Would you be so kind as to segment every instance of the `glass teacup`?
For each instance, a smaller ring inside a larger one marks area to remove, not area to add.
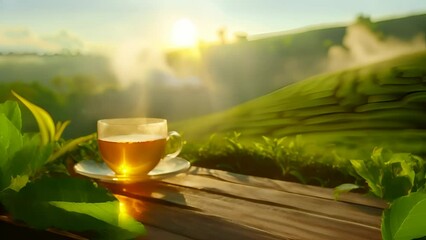
[[[176,131],[168,132],[166,119],[152,118],[118,118],[116,119],[106,119],[98,120],[97,124],[98,144],[100,153],[105,163],[118,175],[133,176],[139,176],[148,174],[160,161],[176,157],[180,152],[182,148],[182,138]],[[170,153],[166,153],[166,144],[174,146],[174,152]]]

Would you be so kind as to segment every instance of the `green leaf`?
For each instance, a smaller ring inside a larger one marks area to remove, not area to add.
[[[55,132],[55,125],[50,115],[43,109],[34,104],[17,94],[16,92],[12,91],[13,95],[16,97],[31,111],[35,118],[38,124],[42,141],[42,144],[47,144],[52,141],[54,140]]]
[[[19,175],[15,177],[12,177],[11,182],[8,188],[13,190],[17,192],[21,190],[29,181],[29,176],[27,175]]]
[[[381,184],[381,173],[377,166],[373,165],[366,166],[365,162],[362,160],[350,160],[351,163],[358,175],[365,179],[372,192],[372,193],[381,198],[383,197],[383,192]]]
[[[41,169],[44,165],[48,159],[52,152],[53,144],[44,145],[40,145],[40,139],[37,134],[31,135],[25,134],[22,138],[23,142],[23,146],[7,161],[2,165],[2,175],[0,179],[2,183],[3,188],[10,187],[9,185],[14,183],[10,182],[18,176],[22,176],[27,175],[30,177]]]
[[[395,176],[403,177],[407,177],[412,185],[414,185],[415,176],[415,172],[413,168],[416,165],[415,158],[412,158],[412,155],[408,153],[397,153],[392,155],[391,159],[385,164],[390,164],[392,165],[392,169]]]
[[[382,222],[382,236],[384,240],[406,240],[420,238],[426,236],[426,193],[421,192],[417,192],[406,196],[400,197],[391,204],[390,208],[384,211]]]
[[[389,150],[381,148],[375,147],[377,148],[374,148],[372,153],[371,158],[373,162],[375,165],[380,167],[384,165],[385,162],[389,159],[392,154]]]
[[[7,160],[11,158],[23,145],[23,141],[22,136],[20,132],[11,121],[7,118],[5,114],[0,113],[0,130],[1,128],[0,135],[0,167],[7,162]]]
[[[4,168],[7,174],[8,174],[12,177],[19,175],[30,175],[30,176],[34,174],[42,168],[49,158],[52,152],[53,144],[43,145],[44,146],[38,145],[39,141],[33,141],[28,142],[24,143],[24,146],[18,151],[16,153],[9,162],[5,164]]]
[[[124,208],[125,209],[119,201],[114,201],[99,203],[83,203],[67,202],[53,201],[48,203],[52,205],[70,212],[74,212],[88,215],[112,225],[128,231],[129,236],[124,238],[131,238],[145,233],[145,229],[142,224],[138,222],[125,212]],[[111,238],[115,239],[120,236],[110,236]],[[119,237],[123,238],[123,236]]]
[[[70,123],[69,119],[68,121],[62,122],[61,121],[57,122],[55,130],[56,134],[55,132],[54,140],[58,141],[61,137],[65,129]]]
[[[2,104],[0,104],[0,113],[3,113],[15,126],[19,131],[21,130],[22,126],[21,112],[18,104],[14,101],[7,101]]]
[[[394,200],[399,197],[406,195],[410,192],[413,185],[409,177],[402,175],[403,176],[399,176],[394,172],[399,172],[401,167],[400,168],[400,163],[394,163],[391,165],[397,165],[388,168],[384,171],[382,179],[382,185],[384,189],[382,198],[390,201]],[[397,170],[394,169],[396,168]]]
[[[8,166],[12,164],[11,161],[13,156],[21,149],[23,144],[23,140],[22,136],[20,132],[10,120],[2,113],[0,113],[0,127],[1,131],[0,132],[0,170],[1,174],[0,179],[0,190],[2,190],[9,186],[11,178],[11,173],[7,170]]]
[[[67,143],[54,153],[52,154],[48,160],[48,162],[51,162],[57,159],[66,153],[75,150],[78,146],[78,145],[96,138],[96,134],[91,134],[86,136],[85,136],[74,139],[67,142]]]
[[[54,178],[46,177],[29,183],[18,192],[10,191],[3,193],[2,202],[6,208],[15,219],[23,221],[33,227],[43,229],[54,227],[65,230],[81,232],[94,232],[96,236],[90,236],[90,238],[108,239],[124,239],[133,238],[144,233],[144,229],[142,225],[134,220],[128,215],[120,210],[120,203],[105,189],[100,187],[88,180],[68,177]]]
[[[334,188],[333,194],[335,199],[337,200],[339,198],[340,194],[349,192],[356,189],[359,189],[360,187],[359,185],[348,183],[344,183],[346,184],[342,184]]]

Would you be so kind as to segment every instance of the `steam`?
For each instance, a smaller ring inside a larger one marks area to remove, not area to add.
[[[378,35],[373,32],[366,26],[362,24],[353,24],[347,28],[347,32],[343,40],[343,46],[334,46],[329,49],[328,58],[329,63],[328,67],[330,71],[351,67],[370,64],[392,58],[400,55],[412,53],[426,49],[425,37],[424,34],[418,34],[409,41],[405,41],[392,37],[387,37],[381,40]]]
[[[169,66],[166,60],[165,53],[163,50],[153,47],[153,45],[146,45],[135,41],[131,42],[127,42],[118,47],[114,54],[111,57],[112,68],[115,75],[122,87],[127,87],[134,83],[147,84],[154,81],[156,85],[165,85],[169,87],[182,87],[188,85],[196,86],[197,85],[203,85],[195,72],[188,72],[183,75],[177,73],[181,72],[180,69],[175,69]]]
[[[151,44],[135,41],[129,41],[116,48],[115,53],[110,55],[111,68],[121,88],[128,93],[125,98],[131,99],[132,106],[128,108],[128,112],[136,116],[148,115],[165,117],[174,119],[185,117],[185,111],[188,115],[198,113],[203,113],[208,110],[208,106],[204,104],[207,100],[199,99],[204,92],[204,98],[209,94],[208,86],[202,80],[197,67],[193,67],[193,62],[188,64],[180,58],[176,59],[175,64],[171,63],[164,51]],[[192,104],[191,108],[187,108],[189,103]],[[200,59],[191,59],[196,62]],[[183,56],[187,57],[187,51]]]
[[[139,82],[143,81],[146,77],[147,71],[154,66],[158,65],[162,65],[158,58],[158,53],[151,48],[144,47],[140,44],[133,42],[127,42],[118,47],[116,51],[111,60],[112,64],[112,68],[117,78],[121,85],[125,87],[129,86],[132,82]]]

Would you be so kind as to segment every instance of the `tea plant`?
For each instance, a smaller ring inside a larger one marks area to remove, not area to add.
[[[274,138],[264,137],[258,141],[254,140],[248,143],[240,140],[241,134],[235,132],[227,136],[221,138],[216,135],[211,135],[209,141],[203,144],[187,143],[183,149],[181,156],[191,161],[193,165],[211,168],[215,168],[245,174],[291,181],[323,186],[333,187],[345,181],[356,181],[350,175],[346,173],[344,168],[339,165],[338,168],[334,163],[337,159],[331,154],[322,156],[315,152],[307,151],[308,147],[303,143],[301,135],[294,138]]]
[[[21,132],[22,123],[21,112],[17,103],[13,101],[8,101],[0,105],[0,201],[2,206],[13,219],[24,222],[32,227],[43,229],[54,227],[65,230],[96,233],[90,238],[115,239],[126,239],[133,238],[145,232],[143,225],[135,220],[126,213],[120,211],[119,203],[112,194],[105,189],[99,187],[89,180],[69,177],[60,162],[65,154],[75,149],[80,143],[93,138],[93,135],[83,137],[68,141],[64,141],[60,136],[69,122],[55,124],[47,112],[15,93],[13,94],[32,112],[38,124],[40,132],[32,134]]]
[[[425,186],[426,180],[424,160],[417,156],[407,153],[393,153],[389,150],[376,147],[372,152],[370,160],[350,160],[351,164],[356,173],[365,180],[368,186],[370,193],[378,197],[386,200],[390,202],[390,207],[384,211],[382,218],[382,236],[384,240],[397,239],[410,239],[426,237],[426,225],[424,221],[426,217],[426,195]],[[359,185],[350,183],[338,186],[335,190],[335,195],[363,187]]]
[[[391,201],[399,197],[404,196],[423,187],[426,181],[425,176],[425,168],[423,159],[409,153],[393,153],[389,150],[376,147],[373,151],[370,160],[351,160],[350,162],[353,168],[358,175],[365,180],[372,194],[380,198]],[[345,191],[341,186],[337,191]],[[362,187],[353,185],[353,189],[360,187]],[[345,190],[351,190],[349,187]]]
[[[399,239],[403,240],[416,239],[426,239],[426,221],[423,220],[426,218],[426,193],[422,191],[410,193],[409,195],[398,198],[391,203],[390,208],[385,210],[382,219],[382,238],[385,240],[392,240]]]

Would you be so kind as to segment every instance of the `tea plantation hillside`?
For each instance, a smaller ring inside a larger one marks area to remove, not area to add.
[[[177,72],[193,71],[187,76],[200,76],[204,79],[211,79],[218,93],[215,97],[215,110],[223,110],[291,84],[315,75],[328,72],[330,68],[328,64],[330,47],[341,46],[348,47],[344,42],[349,27],[358,22],[371,30],[371,34],[383,41],[389,38],[410,41],[415,38],[426,34],[426,13],[398,18],[371,22],[369,18],[360,17],[349,25],[316,27],[303,29],[290,33],[273,33],[242,40],[232,43],[200,48],[201,57],[185,49],[168,53],[167,58],[169,64]],[[178,69],[182,66],[186,66],[182,69]]]
[[[304,141],[322,147],[333,145],[344,151],[355,155],[364,150],[371,153],[371,148],[375,146],[388,147],[395,151],[410,152],[423,155],[426,151],[426,52],[420,52],[415,54],[403,56],[395,59],[367,66],[309,78],[223,112],[174,124],[172,128],[183,132],[186,139],[190,141],[199,141],[206,140],[212,134],[225,135],[234,131],[242,133],[242,140],[249,141],[263,136],[278,137],[302,135]]]

